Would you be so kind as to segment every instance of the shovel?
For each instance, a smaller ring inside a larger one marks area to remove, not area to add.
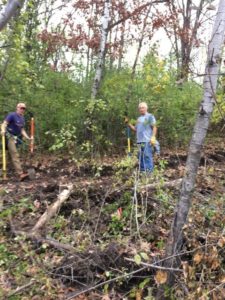
[[[30,152],[32,156],[34,152],[34,117],[32,117],[30,123],[30,138],[31,136],[30,145]],[[33,168],[29,168],[28,171],[28,175],[31,180],[34,180],[35,178],[35,169]]]
[[[7,180],[7,176],[6,163],[6,143],[5,136],[3,133],[2,138],[2,172],[3,180]]]
[[[127,147],[128,153],[127,151],[128,156],[131,156],[131,140],[130,142],[131,131],[129,126],[127,126],[127,145],[128,149]]]
[[[31,138],[30,145],[30,151],[33,155],[34,149],[34,119],[32,116],[30,124],[30,134]]]

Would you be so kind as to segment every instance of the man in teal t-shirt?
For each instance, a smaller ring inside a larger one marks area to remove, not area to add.
[[[141,102],[138,107],[140,114],[139,118],[138,118],[135,126],[129,123],[128,126],[133,130],[136,132],[137,142],[139,153],[138,151],[139,165],[140,171],[145,171],[152,172],[154,167],[153,158],[152,151],[153,153],[153,148],[156,143],[156,132],[157,134],[156,120],[154,116],[152,114],[148,113],[148,108],[147,103],[143,102]]]

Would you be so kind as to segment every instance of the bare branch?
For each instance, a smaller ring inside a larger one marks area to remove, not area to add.
[[[111,279],[104,282],[102,282],[96,285],[79,292],[72,293],[69,297],[65,298],[65,300],[71,300],[78,296],[86,293],[96,289],[105,285],[124,278],[129,277],[144,270],[148,268],[149,267],[145,267],[147,266],[143,267],[130,273],[124,274],[117,277]]]
[[[178,272],[182,272],[183,274],[183,270],[181,269],[173,268],[169,268],[161,266],[155,265],[156,264],[151,264],[143,262],[140,262],[140,265],[145,266],[149,268],[157,269],[162,270],[169,271]],[[135,260],[128,258],[125,257],[124,259],[127,261],[135,263]]]
[[[16,288],[16,290],[15,290],[8,295],[8,297],[11,297],[23,291],[28,288],[35,283],[35,280],[32,278],[29,283],[26,284],[20,287]]]
[[[152,1],[148,2],[145,4],[140,6],[133,10],[133,12],[128,13],[127,16],[121,19],[120,19],[114,23],[110,24],[108,28],[108,30],[110,30],[116,26],[124,22],[133,16],[137,13],[139,12],[139,13],[149,6],[155,4],[164,3],[169,1],[167,0],[157,0],[159,1],[155,0],[157,1]]]

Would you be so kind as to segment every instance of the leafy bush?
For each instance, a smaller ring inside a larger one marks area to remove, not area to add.
[[[190,81],[181,86],[177,85],[173,69],[167,60],[160,60],[155,50],[150,52],[145,58],[142,65],[137,71],[135,77],[131,78],[131,70],[128,66],[120,70],[116,69],[106,69],[98,99],[90,99],[92,79],[83,81],[78,80],[71,72],[54,72],[41,55],[41,49],[37,50],[40,56],[39,60],[40,64],[33,58],[29,57],[26,51],[23,40],[18,39],[19,33],[15,33],[13,39],[14,43],[11,50],[12,54],[6,71],[5,78],[1,83],[0,104],[2,106],[1,115],[2,120],[7,112],[14,110],[17,102],[22,101],[27,103],[28,109],[34,113],[36,124],[36,143],[53,151],[68,151],[87,156],[106,153],[125,152],[126,146],[126,127],[124,123],[124,116],[128,115],[131,119],[137,119],[138,115],[137,106],[140,101],[146,101],[149,105],[149,109],[157,118],[159,130],[159,139],[162,145],[181,145],[189,139],[201,94],[201,88],[195,83]],[[5,54],[0,50],[0,60],[3,64]],[[132,143],[135,143],[135,138],[132,134]],[[39,46],[36,41],[35,49]],[[28,113],[27,120],[31,117]]]

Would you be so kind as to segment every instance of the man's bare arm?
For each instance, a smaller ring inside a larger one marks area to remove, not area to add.
[[[31,139],[26,132],[24,128],[21,130],[21,132],[22,136],[29,140]]]
[[[128,124],[128,125],[132,130],[136,132],[136,130],[135,126],[129,123]]]
[[[154,124],[153,128],[153,132],[152,135],[156,137],[157,133],[157,128]]]
[[[154,125],[152,127],[152,135],[150,140],[150,144],[154,146],[156,142],[157,127]]]
[[[1,125],[1,134],[4,135],[5,135],[7,126],[8,125],[7,121],[3,121],[3,123]]]

